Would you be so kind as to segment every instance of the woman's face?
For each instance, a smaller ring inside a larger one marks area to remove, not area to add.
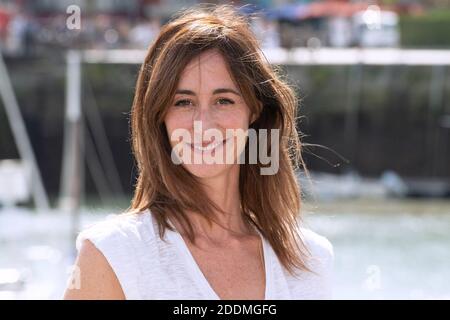
[[[195,176],[203,178],[209,178],[226,173],[237,166],[237,160],[245,146],[245,134],[249,126],[251,113],[240,92],[233,82],[230,74],[227,69],[226,62],[218,50],[209,50],[204,52],[190,62],[183,71],[172,103],[165,118],[165,124],[172,148],[172,162],[177,159],[182,160],[182,165]],[[178,155],[174,159],[174,154]]]

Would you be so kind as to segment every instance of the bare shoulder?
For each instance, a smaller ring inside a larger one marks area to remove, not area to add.
[[[153,240],[152,221],[149,214],[112,214],[86,227],[80,231],[76,239],[76,246],[78,254],[75,264],[74,273],[70,282],[72,286],[67,288],[64,298],[69,299],[137,299],[141,297],[138,288],[138,275],[139,261],[148,248],[142,244]]]
[[[79,251],[72,274],[70,278],[63,298],[68,300],[79,299],[87,300],[96,299],[114,300],[125,299],[125,296],[115,273],[105,257],[99,249],[89,240],[83,240]]]

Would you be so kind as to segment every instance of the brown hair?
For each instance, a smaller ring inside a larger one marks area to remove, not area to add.
[[[138,176],[133,199],[127,212],[141,212],[149,208],[157,221],[162,239],[166,228],[172,229],[167,219],[173,217],[182,225],[190,240],[195,242],[195,235],[185,210],[201,214],[210,222],[214,221],[213,212],[222,211],[205,194],[198,179],[182,166],[174,164],[171,160],[171,148],[164,122],[166,112],[173,99],[180,76],[186,65],[195,57],[209,49],[218,49],[228,64],[230,73],[250,109],[259,116],[249,127],[256,129],[279,129],[279,171],[273,175],[259,175],[262,164],[240,164],[239,187],[242,213],[245,221],[257,227],[270,243],[283,266],[294,275],[296,269],[309,270],[305,261],[308,251],[302,239],[299,227],[301,198],[295,172],[300,163],[304,164],[301,154],[301,145],[296,126],[297,97],[294,90],[281,77],[278,69],[271,67],[261,50],[257,39],[250,29],[249,20],[229,5],[206,5],[202,4],[179,13],[163,26],[158,36],[150,47],[138,77],[131,115],[132,146],[138,169]],[[269,135],[267,148],[271,153]],[[248,153],[248,142],[244,152]]]

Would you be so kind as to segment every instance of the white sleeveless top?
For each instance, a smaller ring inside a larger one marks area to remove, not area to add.
[[[111,215],[107,218],[88,227],[79,233],[76,242],[76,248],[80,251],[83,240],[88,239],[101,251],[116,274],[125,295],[126,299],[184,299],[188,300],[197,299],[219,300],[219,297],[212,288],[194,259],[182,237],[177,231],[166,230],[164,241],[159,237],[156,221],[148,209],[140,213],[132,214]],[[331,299],[332,289],[333,247],[327,239],[307,229],[301,228],[305,243],[313,256],[308,265],[315,273],[305,272],[300,273],[300,277],[293,277],[283,268],[269,242],[259,233],[263,241],[263,250],[266,274],[265,300],[288,299]]]

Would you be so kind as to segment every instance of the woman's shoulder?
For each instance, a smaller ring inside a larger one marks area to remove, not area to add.
[[[308,228],[300,227],[300,232],[305,244],[313,259],[318,260],[324,263],[332,261],[334,258],[334,249],[332,244],[326,237],[315,232]]]
[[[79,233],[76,240],[76,247],[80,254],[84,245],[83,241],[89,240],[104,257],[115,274],[127,299],[136,299],[140,298],[139,285],[139,265],[142,260],[148,258],[148,251],[153,252],[154,236],[152,220],[149,211],[135,213],[130,213],[112,214],[85,227]]]
[[[153,227],[151,223],[151,218],[150,214],[147,210],[139,213],[129,213],[111,214],[99,220],[84,227],[79,233],[76,240],[76,246],[77,250],[80,250],[83,240],[89,240],[100,250],[108,246],[118,247],[115,246],[124,246],[133,241],[138,241],[147,240],[153,236]]]
[[[301,271],[298,277],[294,277],[286,272],[289,286],[291,290],[292,299],[332,299],[334,259],[334,253],[333,246],[329,240],[324,236],[304,227],[300,227],[299,229],[302,240],[309,254],[306,260],[308,268],[310,272]]]

